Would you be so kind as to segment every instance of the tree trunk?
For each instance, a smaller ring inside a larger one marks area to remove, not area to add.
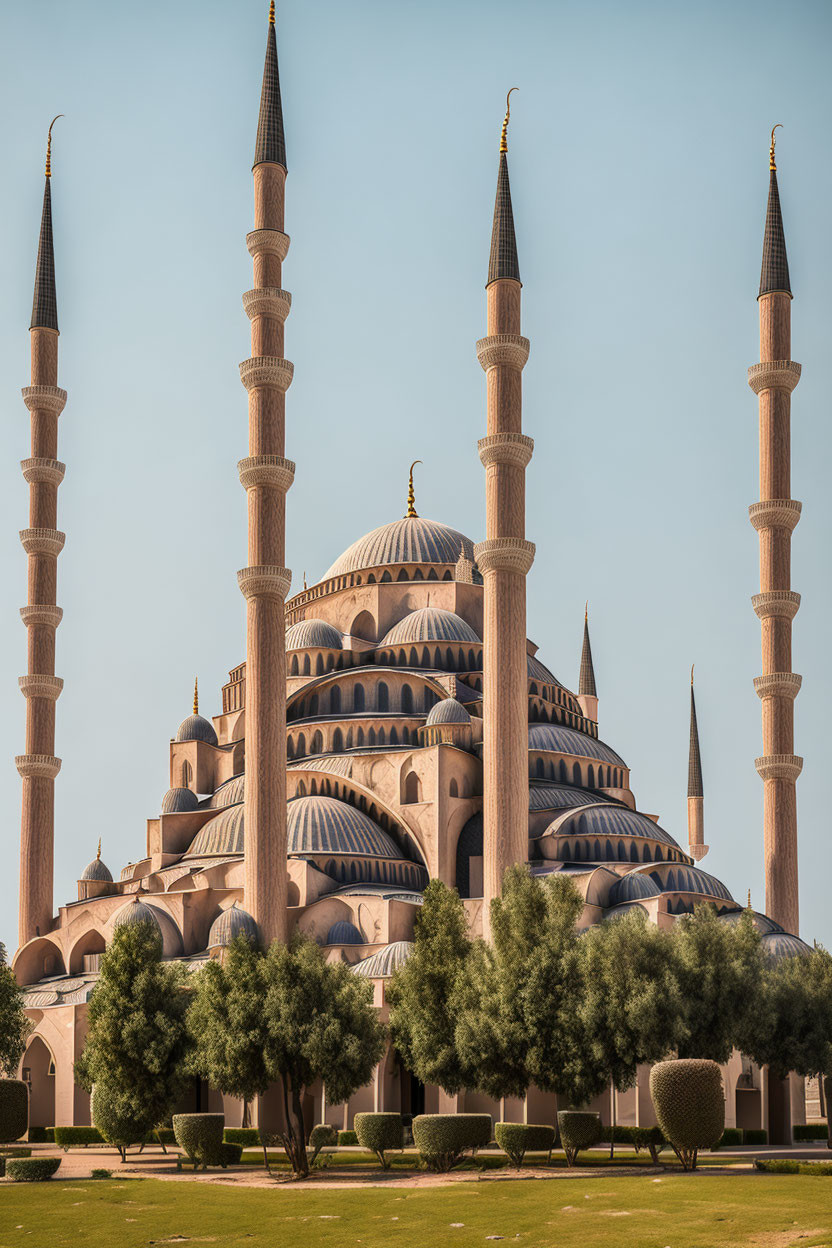
[[[301,1169],[297,1172],[304,1177],[308,1176],[309,1171],[308,1158],[306,1147],[306,1136],[303,1112],[301,1088],[293,1079],[292,1090],[292,1107],[294,1118],[294,1134],[298,1159],[301,1164]]]
[[[247,1129],[251,1124],[251,1102],[248,1100],[244,1100],[243,1104],[242,1127]]]
[[[615,1084],[612,1078],[610,1082],[611,1106],[610,1159],[614,1160],[614,1149],[617,1109],[617,1101]]]
[[[819,1078],[820,1089],[821,1093],[821,1108],[825,1111],[827,1119],[827,1147],[832,1150],[832,1118],[829,1111],[830,1093],[832,1093],[832,1076],[826,1075]]]

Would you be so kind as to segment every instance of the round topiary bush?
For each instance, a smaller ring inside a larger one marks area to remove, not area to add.
[[[489,1114],[418,1115],[413,1121],[413,1137],[422,1159],[430,1169],[444,1173],[453,1168],[467,1151],[486,1146],[491,1140],[492,1119]]]
[[[495,1125],[494,1134],[498,1145],[516,1167],[521,1168],[526,1151],[544,1151],[551,1153],[555,1137],[555,1130],[553,1126],[499,1122]]]
[[[311,1161],[314,1162],[323,1148],[336,1146],[338,1142],[338,1132],[337,1128],[328,1124],[319,1124],[314,1127],[310,1133],[308,1143],[311,1153]]]
[[[22,1182],[36,1182],[48,1180],[56,1173],[61,1164],[61,1158],[51,1157],[38,1157],[22,1159],[9,1159],[6,1165],[6,1176],[13,1181]]]
[[[650,1092],[659,1126],[679,1157],[684,1169],[695,1169],[699,1149],[715,1147],[724,1132],[724,1095],[720,1069],[716,1062],[702,1059],[677,1059],[658,1063],[652,1068],[650,1076]]]
[[[596,1112],[572,1111],[559,1111],[557,1116],[561,1144],[565,1153],[568,1166],[574,1166],[580,1151],[591,1147],[600,1142],[602,1133],[600,1115]]]
[[[29,1097],[27,1085],[23,1081],[11,1079],[0,1079],[0,1144],[11,1143],[21,1138],[27,1132],[28,1122]]]
[[[177,1144],[181,1147],[195,1168],[200,1164],[204,1170],[209,1165],[221,1165],[224,1124],[224,1114],[220,1113],[198,1113],[173,1115],[173,1129]]]
[[[389,1164],[385,1156],[385,1150],[402,1149],[403,1137],[403,1126],[401,1114],[394,1112],[366,1112],[355,1114],[354,1124],[359,1143],[365,1148],[375,1153],[379,1159],[383,1169],[389,1169]]]
[[[224,1169],[231,1165],[239,1165],[241,1162],[243,1147],[241,1143],[224,1141],[220,1143],[219,1159],[219,1163]]]
[[[107,1142],[117,1148],[124,1161],[126,1157],[126,1148],[132,1145],[144,1143],[155,1125],[152,1121],[143,1121],[136,1117],[130,1098],[122,1092],[106,1084],[99,1083],[93,1086],[90,1109],[93,1124]]]

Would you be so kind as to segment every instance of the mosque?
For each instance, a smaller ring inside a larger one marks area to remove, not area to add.
[[[485,422],[477,452],[485,470],[487,530],[481,542],[416,512],[412,470],[406,512],[352,543],[318,582],[287,598],[292,575],[285,567],[286,498],[296,467],[284,454],[285,404],[294,369],[284,354],[284,328],[292,304],[281,278],[291,239],[283,228],[287,161],[272,2],[254,157],[254,227],[246,239],[255,277],[242,302],[251,324],[251,356],[239,366],[249,410],[249,454],[237,465],[248,508],[248,563],[236,576],[246,604],[247,656],[230,671],[216,715],[202,716],[197,699],[170,744],[170,787],[147,824],[145,846],[114,876],[99,854],[80,873],[76,898],[53,906],[55,715],[63,681],[55,675],[56,573],[64,536],[57,526],[59,416],[68,397],[58,384],[58,318],[52,226],[50,134],[31,326],[31,384],[22,391],[31,419],[31,456],[21,465],[30,489],[30,520],[20,537],[28,559],[28,604],[20,610],[28,637],[28,668],[19,685],[26,701],[26,752],[15,760],[22,779],[19,947],[13,963],[33,1029],[23,1063],[34,1125],[88,1123],[89,1097],[72,1078],[102,954],[117,927],[149,918],[160,931],[165,955],[196,972],[242,931],[266,943],[299,929],[370,981],[382,1016],[388,979],[408,957],[423,889],[433,877],[459,889],[473,933],[488,936],[488,908],[509,865],[526,861],[535,875],[566,872],[584,897],[583,926],[639,907],[661,927],[707,900],[731,923],[744,907],[718,878],[704,869],[704,794],[692,682],[687,846],[638,808],[627,762],[600,736],[598,699],[587,619],[576,692],[559,681],[526,634],[526,580],[536,552],[525,533],[525,471],[534,443],[522,430],[522,373],[531,345],[521,332],[521,284],[507,161],[508,107],[502,131],[486,292],[486,334],[475,346],[486,380]],[[793,709],[801,678],[791,672],[791,623],[801,599],[789,586],[789,543],[802,506],[790,498],[789,400],[801,370],[790,358],[790,286],[772,138],[760,297],[761,360],[748,371],[760,410],[760,499],[749,510],[760,536],[761,587],[752,604],[761,621],[763,674],[754,682],[762,703],[764,754],[755,761],[765,787],[764,832],[767,913],[754,913],[765,947],[775,959],[807,950],[798,935],[795,783],[803,761],[793,754]],[[553,1121],[554,1099],[531,1089],[526,1100],[499,1107],[474,1092],[452,1097],[419,1083],[391,1048],[366,1086],[346,1106],[327,1105],[323,1088],[308,1100],[308,1121],[347,1126],[358,1109],[486,1110],[519,1120]],[[806,1114],[804,1087],[797,1078],[782,1086],[737,1053],[725,1069],[726,1124],[766,1128],[779,1140]],[[645,1068],[635,1090],[618,1097],[618,1122],[653,1123]],[[193,1109],[224,1109],[228,1123],[240,1123],[243,1106],[200,1083],[189,1094]],[[254,1110],[262,1119],[280,1111],[269,1095]]]

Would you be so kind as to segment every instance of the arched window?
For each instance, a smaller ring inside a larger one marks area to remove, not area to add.
[[[297,738],[296,757],[304,757],[306,753],[306,742],[304,733],[302,731]]]
[[[401,690],[401,707],[402,713],[408,715],[413,713],[413,692],[409,684],[404,684]]]
[[[389,745],[398,745],[398,736],[397,731],[395,725],[390,729]]]
[[[365,740],[363,727],[359,726],[356,739],[357,741],[357,746],[359,747],[363,746]]]
[[[593,764],[589,764],[588,769],[588,788],[595,788],[595,776]]]
[[[368,746],[375,746],[376,742],[376,734],[374,728],[370,727],[368,734],[367,739]]]
[[[386,736],[385,729],[382,727],[380,727],[377,734],[377,744],[381,745],[385,744]]]
[[[468,662],[469,670],[474,670],[476,663],[474,652],[472,649],[469,649],[468,654]]]
[[[409,657],[409,665],[415,667],[419,665],[418,654],[415,647],[411,647]]]
[[[318,697],[317,693],[311,696],[308,707],[308,713],[311,718],[318,714]]]
[[[635,863],[639,862],[638,861],[638,848],[636,842],[632,840],[630,847],[630,860]]]
[[[343,735],[340,728],[336,728],[333,735],[332,746],[332,751],[336,753],[342,753],[344,748]]]
[[[306,654],[303,661],[303,675],[311,675],[311,663],[310,656]]]
[[[323,753],[323,739],[320,731],[316,731],[312,739],[311,748],[311,755],[317,755]]]
[[[385,570],[381,578],[381,583],[389,583],[393,580],[389,572],[390,571]]]
[[[306,796],[306,787],[305,783],[302,779],[298,784],[297,792],[297,796]]]
[[[353,711],[358,712],[364,711],[365,706],[365,692],[363,687],[360,683],[356,683],[353,689]]]
[[[190,787],[193,776],[193,771],[189,761],[184,761],[181,770],[182,787],[186,788]]]
[[[335,665],[334,657],[332,655],[328,655],[326,662],[326,671],[328,672],[332,671]]]
[[[416,567],[413,578],[414,581],[419,580],[423,580],[424,576],[421,568]]]
[[[429,570],[427,578],[429,580],[435,581],[439,579],[438,578],[436,571],[432,566]]]
[[[316,675],[320,675],[324,674],[324,664],[322,655],[318,654],[316,660]]]
[[[353,746],[353,729],[350,727],[348,730],[345,745],[345,749],[350,750]]]
[[[410,804],[422,802],[422,794],[421,783],[418,776],[414,771],[410,771],[405,778],[404,787],[404,796],[403,800],[405,804]]]
[[[555,782],[556,776],[555,765],[553,761],[550,761],[548,765],[547,775],[549,780]]]
[[[541,779],[545,779],[545,765],[542,757],[538,757],[535,764],[535,776]]]
[[[389,692],[387,684],[383,681],[378,683],[377,690],[377,708],[379,712],[385,712],[389,710]]]
[[[299,666],[298,655],[294,654],[292,658],[290,674],[293,676],[299,675]]]
[[[287,756],[290,760],[294,758],[294,744],[291,736],[287,736]]]
[[[565,760],[561,759],[558,765],[558,778],[560,782],[565,784],[568,783],[568,770]]]
[[[449,646],[446,650],[446,662],[448,670],[456,670],[457,665],[454,653]],[[436,666],[440,665],[439,660]]]
[[[330,714],[339,714],[341,711],[341,691],[339,686],[333,684],[330,694]]]
[[[579,763],[575,762],[573,766],[573,784],[577,786],[581,786],[581,769]]]
[[[423,707],[426,714],[439,699],[438,695],[432,688],[425,686],[423,693]]]
[[[449,796],[452,798],[458,798],[458,787],[456,778],[452,778],[450,781],[449,790]]]
[[[408,576],[407,572],[405,568],[401,568],[396,579],[400,582],[408,580]]]

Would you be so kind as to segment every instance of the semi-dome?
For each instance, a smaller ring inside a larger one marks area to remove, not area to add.
[[[393,646],[435,641],[468,644],[481,644],[481,640],[471,626],[458,615],[445,609],[426,607],[413,612],[405,617],[390,630],[379,644],[379,649]]]
[[[197,741],[202,741],[214,746],[218,744],[217,735],[212,724],[199,714],[192,714],[182,721],[179,727],[175,738],[176,742]]]
[[[529,749],[533,751],[552,752],[594,759],[617,766],[627,767],[619,755],[603,742],[564,725],[556,724],[534,723],[529,726]]]
[[[787,958],[797,956],[806,956],[812,952],[811,947],[795,935],[782,931],[763,935],[761,939],[761,945],[770,958],[776,962],[780,962]]]
[[[187,853],[188,857],[224,856],[232,854],[242,854],[244,850],[244,806],[240,804],[225,808],[205,823],[196,835]]]
[[[466,725],[471,723],[471,718],[462,704],[452,697],[448,697],[435,704],[431,709],[426,719],[426,727],[444,724],[459,724]]]
[[[409,517],[379,527],[356,541],[333,564],[322,579],[325,580],[351,572],[387,565],[420,564],[455,565],[462,551],[469,560],[474,561],[473,542],[455,529],[435,521],[418,517]]]
[[[256,922],[250,914],[239,906],[235,900],[232,906],[222,911],[213,922],[209,931],[208,948],[219,946],[228,946],[238,936],[243,935],[255,945],[258,940],[258,931]]]
[[[660,886],[649,875],[634,871],[626,874],[613,884],[610,889],[608,903],[609,907],[616,907],[623,904],[639,902],[650,897],[661,895]]]
[[[101,847],[99,842],[98,854],[94,860],[87,865],[80,878],[83,881],[108,883],[112,883],[112,876],[109,870],[100,858]]]
[[[726,901],[735,906],[734,900],[725,884],[716,877],[695,866],[675,863],[657,863],[649,867],[640,868],[655,881],[662,893],[683,893],[712,898],[718,901]]]
[[[352,922],[341,920],[332,925],[329,930],[326,939],[326,945],[360,945],[365,943],[364,938],[358,928]]]
[[[631,810],[627,807],[603,803],[583,807],[558,816],[544,834],[559,838],[600,838],[602,855],[606,839],[615,842],[620,839],[652,840],[681,851],[680,847],[673,837],[647,816]]]
[[[162,799],[161,810],[162,814],[189,812],[198,808],[199,800],[197,796],[191,789],[183,787],[175,787],[168,790]]]
[[[342,649],[342,635],[333,625],[319,618],[311,618],[302,620],[294,624],[286,631],[285,642],[286,651],[310,649]]]
[[[219,809],[233,805],[244,801],[245,791],[245,773],[240,773],[219,786],[211,796],[200,805],[204,808]]]
[[[112,920],[113,931],[123,926],[130,926],[148,922],[153,924],[161,937],[164,957],[176,957],[183,953],[183,944],[180,931],[173,919],[164,911],[141,900],[137,894],[132,899],[117,911]]]
[[[384,948],[355,964],[352,969],[356,974],[370,978],[388,978],[407,961],[413,948],[413,942],[400,941],[389,944]]]

